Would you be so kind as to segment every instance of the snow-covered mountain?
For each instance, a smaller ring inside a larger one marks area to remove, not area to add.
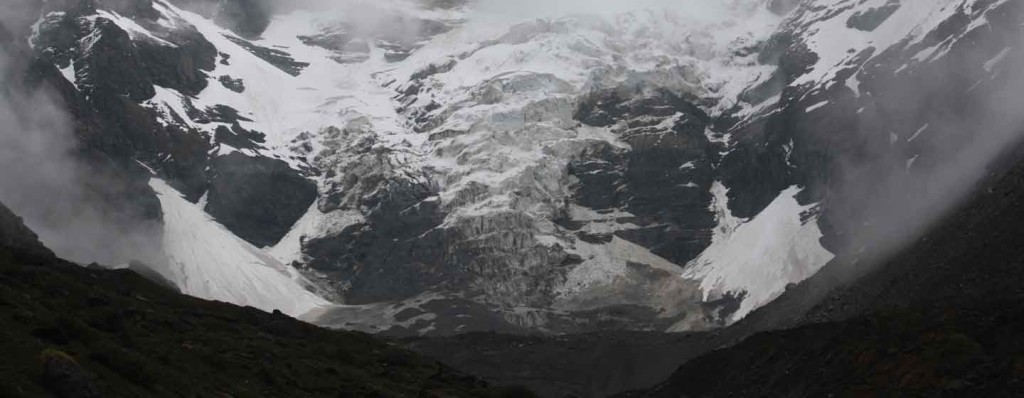
[[[71,113],[81,146],[114,160],[123,200],[163,210],[140,213],[161,223],[159,269],[188,294],[288,313],[324,325],[399,334],[451,333],[478,330],[573,332],[609,329],[697,331],[734,322],[818,271],[836,255],[886,248],[953,201],[952,186],[968,184],[991,154],[1015,135],[989,123],[993,93],[1014,74],[1002,71],[1020,56],[1018,3],[1008,0],[724,0],[636,6],[515,13],[488,1],[348,0],[325,4],[232,0],[65,0],[38,4],[39,20],[22,32],[35,78],[54,87]]]

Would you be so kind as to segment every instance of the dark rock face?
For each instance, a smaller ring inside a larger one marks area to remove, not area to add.
[[[215,131],[215,140],[218,144],[230,146],[239,149],[254,149],[258,148],[257,140],[261,140],[260,136],[255,136],[251,133],[240,128],[234,128],[230,129],[223,126],[219,126]]]
[[[326,275],[326,280],[344,295],[346,302],[356,304],[403,300],[429,291],[452,291],[473,295],[501,290],[505,295],[492,295],[490,300],[500,305],[543,305],[571,261],[570,257],[558,248],[548,248],[537,244],[533,236],[533,221],[524,214],[509,212],[486,217],[461,220],[444,228],[438,228],[446,216],[430,185],[402,180],[388,179],[378,181],[379,187],[361,202],[369,211],[365,222],[350,226],[337,234],[307,242],[303,253],[312,258],[309,267]]]
[[[352,304],[404,299],[444,282],[455,284],[450,278],[456,276],[442,268],[435,267],[445,255],[443,236],[433,231],[425,237],[420,236],[440,224],[444,217],[438,203],[424,200],[434,194],[427,186],[392,180],[381,180],[374,195],[364,199],[362,206],[371,209],[366,222],[348,227],[336,236],[313,240],[307,243],[305,253],[315,259],[309,264],[312,268],[329,275],[328,279],[335,281],[354,281],[338,287]]]
[[[218,78],[218,80],[224,87],[237,93],[241,93],[245,91],[244,81],[240,79],[235,79],[227,75],[223,75]]]
[[[49,14],[39,21],[39,33],[36,37],[35,45],[40,48],[42,53],[52,60],[57,65],[64,67],[70,65],[74,58],[74,54],[77,50],[77,42],[80,34],[78,26],[72,15],[66,14]]]
[[[86,95],[93,96],[105,95],[109,96],[120,95],[126,96],[134,102],[140,102],[155,96],[152,79],[140,72],[147,70],[141,56],[128,35],[109,19],[97,18],[94,26],[90,27],[98,38],[83,50],[75,62],[75,68],[78,85]]]
[[[283,161],[261,157],[250,157],[236,151],[228,155],[214,158],[211,163],[211,177],[206,210],[235,234],[259,247],[274,245],[286,234],[298,219],[302,217],[317,198],[317,186],[291,168]]]
[[[214,70],[217,53],[216,48],[194,29],[187,30],[175,30],[167,33],[166,40],[177,45],[172,47],[145,40],[136,42],[141,57],[154,83],[160,86],[173,89],[187,95],[194,95],[206,88],[208,76],[205,72]]]
[[[713,168],[720,146],[710,142],[704,133],[712,120],[692,103],[666,91],[653,95],[637,92],[623,94],[619,89],[593,94],[581,104],[576,116],[579,121],[598,126],[616,126],[612,130],[631,146],[630,150],[615,149],[606,144],[588,149],[569,165],[569,173],[579,180],[573,202],[585,207],[601,211],[624,210],[636,217],[619,221],[637,224],[640,228],[615,232],[622,238],[649,248],[656,254],[679,264],[684,264],[698,255],[710,244],[710,230],[715,224],[714,215],[709,211],[710,189],[714,176]]]
[[[296,61],[292,58],[290,54],[280,50],[263,47],[254,44],[246,40],[232,37],[228,37],[228,39],[244,48],[254,55],[266,61],[272,65],[285,72],[294,76],[298,76],[302,70],[309,66],[309,63]]]
[[[873,31],[883,23],[894,13],[899,9],[901,5],[899,0],[890,0],[888,3],[880,7],[872,8],[862,12],[857,12],[848,19],[847,24],[848,27],[868,32]]]
[[[110,4],[113,10],[135,18],[137,23],[153,29],[166,44],[150,39],[133,41],[126,32],[110,21],[101,17],[93,23],[77,17],[95,10],[91,7],[80,6],[75,13],[51,14],[53,20],[42,25],[35,45],[58,65],[74,62],[77,84],[60,83],[59,87],[69,112],[75,116],[77,135],[84,145],[114,158],[121,168],[134,168],[134,158],[150,165],[193,200],[205,191],[208,141],[202,134],[177,125],[165,126],[157,123],[153,112],[138,105],[154,95],[154,84],[188,93],[197,93],[206,87],[206,72],[213,69],[216,52],[212,45],[192,27],[169,30],[153,22],[152,5],[145,1],[123,1]],[[54,70],[52,80],[65,80]]]

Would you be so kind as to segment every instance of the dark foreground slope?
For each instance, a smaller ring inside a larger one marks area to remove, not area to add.
[[[855,281],[837,286],[850,262],[835,262],[819,275],[786,293],[782,298],[753,316],[751,323],[797,326],[788,330],[756,334],[738,344],[687,362],[665,383],[648,392],[633,395],[659,397],[702,396],[1024,396],[1024,244],[1024,162],[1019,149],[993,164],[991,176],[980,184],[969,201],[907,249]],[[743,322],[729,333],[739,336],[752,325]]]
[[[735,347],[714,352],[687,363],[667,382],[649,392],[626,395],[649,397],[733,397],[962,396],[1008,397],[1024,395],[1024,318],[1024,301],[1017,298],[976,304],[947,303],[883,312],[845,322],[814,324],[789,330],[756,334]]]
[[[0,205],[0,386],[1,397],[36,397],[50,395],[62,397],[248,397],[267,396],[290,397],[315,396],[346,397],[473,397],[530,395],[514,389],[499,390],[405,350],[390,346],[368,335],[323,330],[282,315],[186,297],[164,289],[128,271],[95,271],[59,260],[8,210]]]

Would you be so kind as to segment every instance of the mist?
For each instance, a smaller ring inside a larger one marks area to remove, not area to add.
[[[547,19],[571,16],[601,16],[608,17],[638,10],[668,11],[681,20],[697,21],[704,24],[734,19],[738,15],[749,15],[754,9],[767,9],[767,0],[553,0],[525,0],[517,1],[493,0],[266,0],[269,8],[276,13],[285,13],[297,10],[313,11],[325,17],[345,23],[357,37],[384,35],[391,37],[402,37],[411,42],[422,40],[422,16],[427,15],[443,19],[450,18],[466,25],[463,33],[472,35],[484,29],[506,29],[518,23],[536,19]],[[429,8],[440,4],[450,8]],[[456,11],[447,15],[447,11]],[[422,8],[430,9],[427,13]]]
[[[862,120],[873,120],[856,133],[874,142],[855,149],[843,148],[833,178],[838,179],[837,189],[826,197],[830,220],[844,234],[835,238],[836,247],[829,248],[840,255],[830,275],[834,283],[847,284],[890,262],[897,255],[932,232],[937,226],[959,211],[989,180],[1020,161],[1020,145],[1024,144],[1024,59],[1024,39],[1017,35],[989,34],[990,40],[977,42],[942,61],[921,68],[932,68],[925,76],[939,77],[919,85],[899,84],[894,87],[875,87],[891,98],[899,98],[899,103],[890,102],[883,111],[874,110],[870,100]],[[1006,56],[998,63],[990,64],[1000,52]],[[1008,20],[1020,21],[1024,15],[1016,15]],[[890,134],[897,136],[896,142],[890,142]]]
[[[157,222],[126,218],[120,204],[109,195],[125,183],[109,173],[110,167],[99,167],[89,160],[74,133],[75,123],[55,89],[44,82],[41,86],[26,82],[26,74],[41,72],[33,69],[31,51],[18,38],[28,37],[28,29],[38,16],[39,3],[31,0],[13,0],[0,16],[0,41],[0,201],[23,219],[28,227],[37,233],[43,242],[63,258],[84,264],[98,263],[110,266],[124,264],[132,260],[155,262],[159,257],[160,227]]]
[[[496,0],[478,0],[473,7],[473,13],[483,17],[514,19],[546,18],[577,14],[611,15],[640,10],[670,10],[688,17],[704,20],[725,18],[731,15],[732,9],[743,8],[762,7],[762,1],[750,0],[638,0],[631,1],[601,0],[560,0],[556,1],[534,0],[508,1]]]

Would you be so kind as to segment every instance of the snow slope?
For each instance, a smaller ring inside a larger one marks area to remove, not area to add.
[[[753,310],[771,301],[784,292],[788,284],[800,282],[813,275],[835,256],[821,247],[820,241],[822,234],[814,217],[803,217],[816,206],[801,206],[794,197],[802,190],[797,187],[791,187],[783,192],[764,210],[750,221],[739,220],[730,214],[723,185],[716,184],[714,208],[719,217],[719,226],[716,230],[712,245],[699,257],[687,265],[684,277],[699,280],[706,300],[720,299],[728,293],[738,296],[744,296],[739,309],[730,317],[733,321],[743,318]]]
[[[267,311],[279,310],[286,314],[297,317],[313,309],[326,305],[327,301],[308,291],[304,286],[307,282],[293,269],[282,264],[270,255],[235,236],[214,220],[198,206],[187,201],[175,190],[161,180],[152,179],[150,185],[157,193],[164,212],[164,250],[169,266],[164,275],[177,284],[184,293],[201,298],[250,306]]]

